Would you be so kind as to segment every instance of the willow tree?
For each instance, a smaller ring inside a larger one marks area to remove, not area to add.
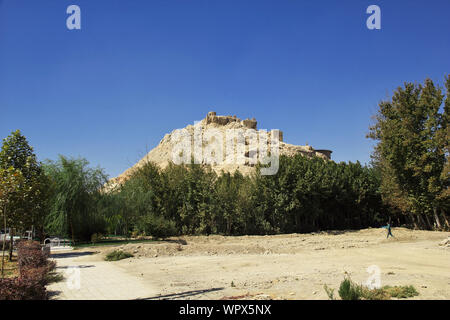
[[[380,102],[374,125],[370,127],[368,137],[378,141],[374,151],[374,158],[377,166],[382,170],[382,183],[381,187],[384,197],[390,204],[406,213],[409,213],[414,222],[420,226],[430,228],[432,219],[437,227],[441,227],[439,212],[445,217],[444,209],[448,198],[441,196],[448,187],[448,178],[442,175],[448,159],[448,142],[445,138],[448,124],[448,98],[450,82],[446,78],[447,96],[444,112],[441,112],[444,96],[442,89],[434,85],[431,79],[426,79],[424,85],[410,83],[406,83],[395,91],[391,100]]]
[[[50,180],[51,190],[51,195],[49,209],[49,213],[46,218],[46,228],[48,232],[62,236],[70,236],[74,242],[75,239],[90,239],[91,235],[95,233],[104,231],[105,223],[104,217],[99,212],[98,204],[102,195],[101,190],[106,181],[106,176],[101,168],[89,168],[89,162],[84,159],[72,159],[60,156],[58,161],[50,161],[44,165],[46,174]]]

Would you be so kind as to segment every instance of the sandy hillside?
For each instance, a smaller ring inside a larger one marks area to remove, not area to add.
[[[241,120],[235,116],[217,116],[215,112],[210,112],[206,117],[194,125],[188,125],[182,129],[177,129],[165,135],[158,145],[133,166],[117,177],[111,179],[110,184],[106,189],[111,189],[124,182],[131,176],[134,171],[143,166],[150,161],[162,168],[167,167],[169,163],[174,161],[174,157],[184,153],[174,147],[181,142],[180,136],[181,130],[191,138],[190,146],[192,153],[197,152],[208,154],[208,150],[207,146],[214,146],[216,142],[214,138],[207,138],[206,131],[211,129],[220,134],[218,137],[223,148],[223,152],[227,151],[226,138],[230,130],[245,130],[242,132],[252,131],[261,135],[263,131],[257,131],[257,121],[254,119]],[[279,133],[279,155],[293,156],[297,154],[301,154],[308,157],[319,157],[325,159],[330,159],[332,151],[328,150],[317,150],[308,145],[300,146],[290,144],[283,142],[283,135],[281,131]],[[210,167],[219,175],[222,171],[234,173],[238,169],[243,175],[248,175],[254,172],[256,166],[248,163],[248,158],[240,164],[236,157],[231,163],[227,163],[225,153],[218,162]],[[240,145],[242,149],[248,153],[249,147],[244,139],[232,142],[232,151],[229,156],[237,156],[239,149],[237,145]],[[193,138],[197,134],[204,150],[196,149],[194,152]],[[206,159],[202,158],[201,163],[206,165]],[[269,146],[271,139],[267,137]],[[247,158],[249,155],[242,154]]]
[[[229,297],[238,297],[246,299],[327,299],[323,284],[336,289],[346,273],[351,275],[352,279],[362,284],[369,278],[368,267],[374,264],[380,268],[382,285],[414,285],[420,294],[416,299],[450,299],[450,245],[438,245],[450,236],[449,232],[414,231],[402,228],[394,228],[393,233],[396,238],[385,239],[385,229],[368,229],[357,231],[267,236],[244,236],[238,237],[206,236],[174,238],[166,242],[139,244],[130,244],[114,247],[99,247],[84,250],[94,250],[97,254],[79,258],[83,263],[101,261],[108,252],[119,248],[133,253],[136,257],[129,259],[110,263],[159,293],[151,299],[221,299]]]

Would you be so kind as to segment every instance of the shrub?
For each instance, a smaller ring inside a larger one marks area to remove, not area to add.
[[[44,252],[43,252],[39,243],[34,241],[21,241],[17,243],[18,251],[18,260],[19,276],[14,278],[0,280],[0,300],[42,300],[47,299],[47,293],[45,287],[49,282],[50,278],[50,273],[56,268],[56,263],[48,260],[48,255]]]
[[[108,261],[116,261],[133,257],[133,254],[119,250],[116,250],[106,255],[105,260]]]
[[[32,268],[26,268],[22,269],[22,270],[19,277],[21,279],[27,279],[35,281],[44,286],[47,284],[47,278],[48,270],[46,266],[42,266],[44,267]]]
[[[42,249],[40,244],[36,241],[20,241],[17,245],[17,262],[19,269],[19,274],[22,276],[24,272],[28,269],[38,269],[43,272],[47,273],[55,269],[56,265],[55,261],[49,261],[48,256]]]
[[[342,300],[359,300],[363,299],[368,300],[388,300],[392,298],[396,298],[400,299],[413,297],[419,295],[416,289],[412,286],[383,286],[382,288],[374,289],[369,289],[360,285],[356,284],[349,278],[345,278],[341,283],[338,291],[339,295]],[[328,286],[324,285],[324,288],[328,296],[332,300],[334,300],[334,290],[329,288]]]
[[[145,233],[149,234],[155,238],[164,238],[176,235],[177,231],[175,222],[168,220],[163,217],[155,215],[150,215],[143,219],[143,224],[145,229]]]
[[[339,288],[338,293],[342,300],[360,300],[363,296],[363,287],[352,282],[350,278],[345,278],[341,283]]]
[[[388,300],[390,299],[390,295],[382,288],[374,289],[363,288],[363,295],[364,299],[369,300]]]
[[[23,270],[29,268],[36,268],[45,267],[49,264],[47,255],[43,252],[39,243],[35,241],[22,241],[17,244],[18,254],[18,261],[19,273],[22,274]]]
[[[47,299],[47,295],[45,287],[47,283],[47,274],[55,268],[55,263],[47,261],[47,257],[42,251],[39,244],[31,241],[24,241],[19,243],[18,244],[18,257],[19,277],[0,280],[0,300],[40,300]]]
[[[94,244],[100,241],[103,237],[103,235],[99,233],[95,233],[91,235],[91,243]]]
[[[18,277],[12,278],[0,279],[0,300],[47,300],[47,293],[45,287],[40,280],[26,277]]]
[[[383,287],[383,288],[387,293],[389,295],[392,297],[401,299],[404,298],[408,298],[412,297],[420,295],[419,294],[415,288],[411,285],[407,286],[393,286],[395,287],[387,286]]]

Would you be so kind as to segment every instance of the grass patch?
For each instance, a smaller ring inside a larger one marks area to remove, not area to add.
[[[419,295],[418,291],[412,285],[406,286],[384,286],[378,289],[370,289],[361,285],[355,283],[349,278],[345,278],[341,283],[338,291],[339,297],[343,300],[390,300],[391,298],[404,299],[414,297]],[[334,289],[329,288],[328,286],[324,285],[324,289],[331,300],[335,300]]]
[[[18,276],[19,274],[18,268],[17,259],[14,255],[11,262],[9,259],[8,254],[5,254],[4,263],[4,274],[5,278],[13,278]],[[0,253],[0,267],[1,265],[1,258],[2,260],[1,251]]]
[[[373,289],[363,288],[363,293],[362,297],[367,300],[388,300],[392,298],[403,299],[414,297],[419,295],[419,294],[412,284],[408,286],[384,286],[378,289]]]
[[[95,243],[90,242],[75,244],[74,249],[86,248],[90,247],[107,246],[131,244],[157,242],[159,242],[158,241],[150,239],[146,240],[139,239],[133,240],[125,240],[109,239],[105,239],[99,241]]]
[[[119,250],[114,250],[114,251],[106,255],[105,260],[108,261],[116,261],[133,257],[133,254]]]
[[[395,298],[402,299],[418,296],[419,294],[415,288],[411,285],[407,286],[393,286],[395,287],[388,286],[384,286],[382,289],[386,291],[390,296]]]

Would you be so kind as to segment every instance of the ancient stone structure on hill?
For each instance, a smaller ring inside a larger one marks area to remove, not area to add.
[[[173,157],[183,152],[178,151],[177,140],[181,132],[185,135],[194,137],[192,140],[188,140],[187,145],[190,152],[195,147],[195,136],[201,135],[201,140],[200,145],[204,148],[209,146],[213,143],[214,137],[212,140],[207,138],[206,131],[219,133],[225,150],[229,132],[237,131],[255,133],[258,137],[263,133],[267,133],[265,130],[257,130],[257,122],[255,118],[242,120],[234,116],[219,116],[214,112],[209,112],[204,119],[182,129],[173,130],[170,134],[166,134],[159,144],[137,163],[132,167],[128,169],[118,177],[111,179],[112,185],[123,183],[132,173],[137,168],[143,166],[146,162],[150,161],[158,165],[159,167],[164,168],[171,162],[175,162]],[[330,160],[332,151],[330,150],[316,150],[310,146],[301,146],[289,144],[283,141],[283,135],[282,131],[268,132],[268,148],[270,148],[272,139],[271,134],[278,132],[279,137],[277,145],[280,155],[292,156],[299,154],[310,157],[318,157]],[[218,173],[225,172],[233,172],[238,169],[242,174],[247,175],[255,171],[255,164],[250,161],[236,162],[218,161],[212,163],[204,160],[196,163],[210,164],[212,169]],[[240,142],[235,138],[234,148],[246,147],[245,157],[249,157],[250,152],[247,137]],[[239,145],[239,143],[244,144],[246,146]],[[259,142],[261,138],[257,138]]]
[[[236,115],[232,116],[218,116],[215,114],[217,113],[212,111],[208,113],[205,119],[207,125],[210,124],[217,124],[223,126],[225,126],[233,122],[240,123],[245,127],[249,129],[257,129],[257,122],[255,118],[242,120],[236,117]]]

